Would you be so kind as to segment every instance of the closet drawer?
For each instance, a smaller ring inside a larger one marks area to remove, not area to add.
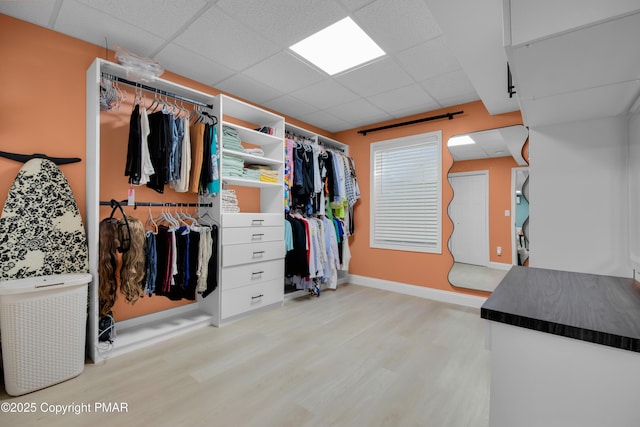
[[[257,227],[226,227],[222,229],[222,245],[251,243],[284,240],[284,226],[275,226],[271,227],[263,226]]]
[[[285,257],[285,251],[284,240],[279,241],[249,244],[229,245],[223,245],[222,250],[222,266],[225,267],[271,260],[280,259]]]
[[[260,262],[249,264],[223,268],[221,274],[221,289],[226,290],[248,285],[277,279],[284,283],[284,259],[274,260],[275,261]]]
[[[223,228],[230,227],[237,227],[284,226],[284,218],[283,214],[247,213],[229,213],[225,214],[222,214],[221,224]]]
[[[241,287],[234,289],[222,291],[221,314],[221,318],[226,318],[278,302],[282,302],[284,298],[284,281],[279,279],[266,282]]]

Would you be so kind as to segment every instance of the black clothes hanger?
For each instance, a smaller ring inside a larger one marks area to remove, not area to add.
[[[110,215],[110,219],[114,221],[118,221],[118,228],[120,236],[120,246],[116,249],[121,253],[127,252],[130,248],[131,236],[130,227],[126,216],[122,207],[120,203],[114,199],[111,199],[110,204],[112,208],[112,211]],[[112,217],[117,209],[119,209],[122,215],[124,222],[119,221]],[[123,234],[123,227],[125,232]]]
[[[51,157],[44,154],[38,153],[31,154],[29,155],[12,153],[0,151],[0,157],[7,158],[18,162],[25,163],[30,160],[36,158],[46,159],[51,161],[57,165],[60,165],[73,163],[80,162],[82,159],[74,157],[72,158],[67,158]]]

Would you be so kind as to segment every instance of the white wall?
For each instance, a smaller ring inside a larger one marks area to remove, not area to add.
[[[636,276],[640,281],[640,111],[629,118],[629,210],[630,214],[629,219],[629,252],[631,267],[637,270]]]
[[[627,159],[629,146],[628,122],[626,117],[616,117],[530,129],[530,266],[535,267],[628,277],[632,274],[629,258],[628,220],[629,216]]]

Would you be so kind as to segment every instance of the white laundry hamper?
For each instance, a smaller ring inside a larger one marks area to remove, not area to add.
[[[9,395],[18,396],[56,384],[79,375],[84,370],[88,290],[88,285],[93,277],[88,273],[74,273],[37,277],[6,281],[0,281],[0,332],[5,388]]]

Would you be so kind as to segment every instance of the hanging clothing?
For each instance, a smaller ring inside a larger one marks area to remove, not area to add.
[[[157,270],[156,235],[151,231],[146,231],[145,255],[145,266],[144,293],[149,296],[153,294],[155,290]]]
[[[210,146],[210,154],[211,180],[206,186],[206,193],[211,194],[216,194],[220,192],[220,180],[218,162],[218,155],[217,146],[218,142],[217,131],[217,127],[212,125],[211,129],[212,135]]]
[[[151,160],[155,173],[149,177],[148,187],[159,193],[164,193],[164,185],[168,182],[169,172],[169,155],[171,148],[172,127],[170,123],[169,115],[162,111],[157,111],[149,115],[149,124],[150,132],[148,138],[148,143]]]
[[[141,133],[142,135],[140,113],[140,108],[139,104],[135,104],[131,114],[130,121],[128,141],[126,162],[124,175],[129,177],[128,182],[133,185],[139,185],[140,181],[142,160]]]
[[[142,107],[140,110],[141,142],[140,140],[141,148],[141,170],[139,185],[145,185],[149,182],[150,176],[155,173],[151,159],[148,143],[148,137],[150,132],[148,116],[146,108]]]
[[[205,124],[203,139],[203,151],[201,172],[199,189],[202,194],[212,184],[214,180],[212,160],[212,145],[214,144],[213,139],[213,125]]]
[[[309,265],[307,255],[307,234],[304,224],[298,219],[291,216],[287,215],[285,219],[290,222],[292,230],[293,242],[293,249],[286,254],[285,259],[285,275],[289,277],[297,275],[305,277],[309,275]]]
[[[187,117],[182,120],[182,141],[180,145],[181,150],[180,153],[180,166],[178,178],[170,183],[171,187],[177,192],[187,192],[189,189],[189,182],[191,170],[191,143],[190,136],[191,134],[189,124],[189,118]]]
[[[214,224],[211,227],[211,256],[208,263],[207,268],[207,285],[206,290],[202,293],[202,297],[206,297],[217,289],[218,285],[217,277],[218,275],[218,267],[219,263],[218,258],[218,243],[219,235],[218,226]]]
[[[189,184],[189,191],[193,193],[198,193],[200,183],[204,152],[204,142],[205,124],[201,122],[191,126],[190,131],[191,152],[192,156],[191,173]]]

